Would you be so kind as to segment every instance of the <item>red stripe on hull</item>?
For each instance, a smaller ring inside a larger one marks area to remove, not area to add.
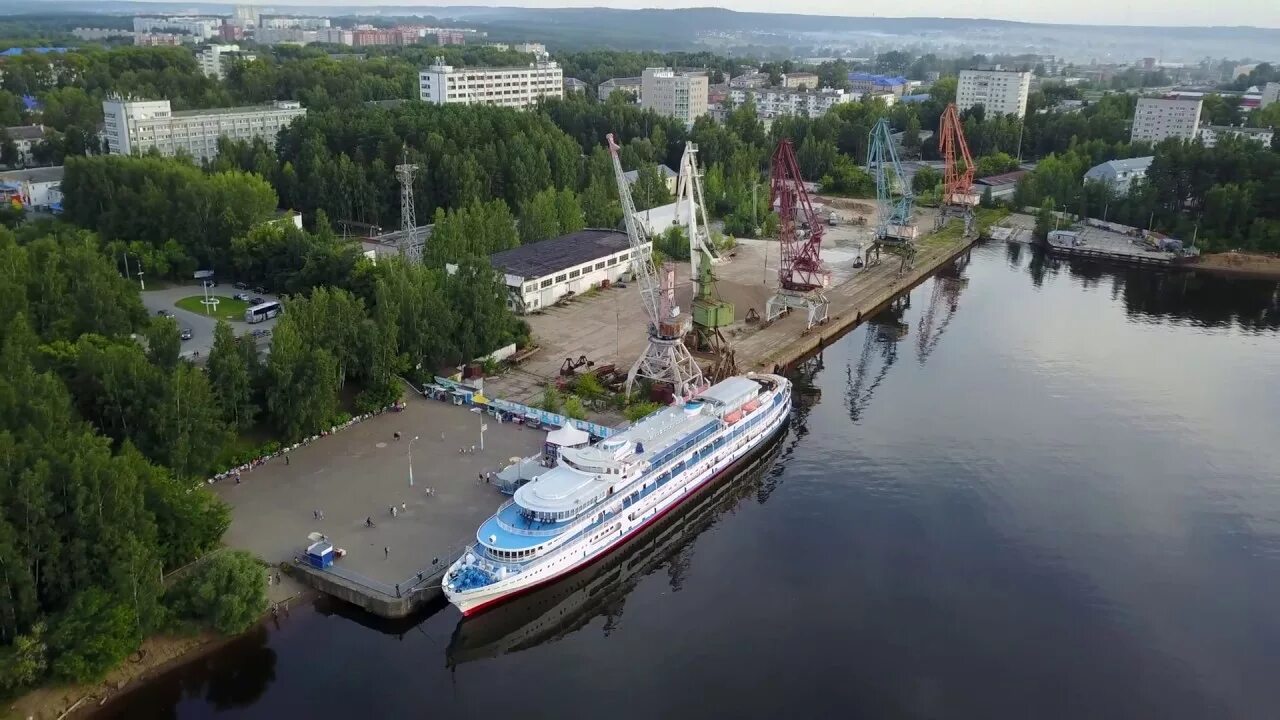
[[[680,507],[701,488],[727,473],[731,472],[753,457],[756,450],[767,443],[772,434],[763,438],[756,448],[735,462],[703,481],[695,491],[687,494],[680,500],[635,528],[626,536],[617,541],[606,551],[600,553],[586,561],[563,572],[493,599],[462,612],[464,617],[469,617],[508,601],[515,599],[551,583],[560,581],[590,566],[609,555],[629,538],[637,534],[672,511]],[[785,418],[773,434],[781,431],[786,423]]]

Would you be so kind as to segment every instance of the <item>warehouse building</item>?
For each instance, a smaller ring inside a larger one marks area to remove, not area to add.
[[[491,265],[503,275],[508,291],[508,306],[516,313],[532,312],[553,305],[567,295],[580,293],[605,283],[613,283],[630,274],[632,253],[628,236],[617,230],[586,229],[552,239],[530,244],[493,254],[490,258]],[[639,252],[651,252],[651,243],[646,243]]]

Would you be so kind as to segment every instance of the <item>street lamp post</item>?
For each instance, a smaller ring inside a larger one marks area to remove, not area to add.
[[[419,439],[419,436],[415,436],[408,442],[408,470],[409,486],[414,486],[413,472],[412,449],[413,443]]]
[[[484,449],[484,434],[487,429],[487,424],[485,423],[483,414],[480,415],[481,422],[480,427],[480,440],[479,447],[482,452]]]

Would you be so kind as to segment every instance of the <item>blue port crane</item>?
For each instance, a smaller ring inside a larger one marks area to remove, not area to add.
[[[914,196],[904,174],[892,139],[888,118],[880,118],[870,133],[867,170],[875,179],[877,192],[876,240],[882,242],[908,242],[915,239],[917,230],[912,216],[914,201]]]

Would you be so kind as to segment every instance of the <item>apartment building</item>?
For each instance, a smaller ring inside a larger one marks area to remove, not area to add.
[[[135,33],[142,33],[165,32],[189,35],[196,41],[206,41],[216,36],[222,23],[222,19],[213,17],[183,16],[141,16],[133,18],[133,28]]]
[[[755,102],[757,116],[762,119],[769,119],[782,115],[796,115],[814,118],[823,116],[832,108],[839,104],[856,101],[861,96],[838,89],[831,89],[816,91],[775,88],[749,89],[734,88],[729,90],[729,98],[735,106],[743,104],[750,98]]]
[[[33,153],[36,146],[44,140],[46,133],[43,125],[18,126],[6,127],[4,131],[5,136],[16,146],[18,154],[18,167],[27,167],[35,164]]]
[[[1131,141],[1145,141],[1154,143],[1174,136],[1189,141],[1196,137],[1200,121],[1202,101],[1198,99],[1139,98],[1136,107],[1131,130]]]
[[[173,112],[168,100],[131,100],[114,98],[103,101],[104,125],[102,135],[111,154],[140,154],[154,148],[163,155],[171,156],[183,151],[198,161],[211,159],[217,155],[217,141],[221,136],[243,141],[261,137],[269,146],[273,146],[279,131],[307,112],[297,101],[279,101],[266,105]]]
[[[709,79],[705,73],[695,72],[678,72],[670,68],[649,68],[643,71],[640,103],[642,108],[651,109],[661,115],[678,119],[691,126],[695,120],[708,112],[708,101]]]
[[[239,45],[233,44],[215,44],[203,47],[197,53],[197,59],[204,75],[222,80],[226,78],[227,61],[234,58],[239,58],[252,61],[256,56],[249,53],[242,53]]]
[[[813,73],[808,73],[798,72],[782,74],[781,79],[781,87],[789,89],[796,89],[817,90],[819,87],[819,78],[817,74]]]
[[[521,108],[528,107],[544,97],[564,97],[563,69],[554,61],[542,61],[522,67],[493,67],[459,68],[443,64],[442,59],[437,58],[436,63],[419,72],[421,100],[437,104],[485,104]]]
[[[999,70],[982,70],[974,69],[961,71],[958,81],[956,99],[958,109],[964,111],[979,105],[983,106],[987,116],[1002,115],[1015,115],[1020,118],[1025,116],[1030,86],[1031,73],[1026,72]]]
[[[1198,135],[1204,147],[1214,147],[1222,137],[1233,137],[1256,143],[1261,149],[1271,149],[1274,137],[1274,130],[1270,128],[1259,128],[1240,126],[1216,126],[1206,125],[1200,127]]]
[[[1265,108],[1273,103],[1280,102],[1280,82],[1268,82],[1264,87],[1261,93],[1260,104],[1260,108]]]
[[[909,84],[906,77],[881,75],[863,72],[852,72],[848,75],[851,91],[864,94],[883,93],[889,93],[899,98],[905,92]]]
[[[600,82],[597,91],[599,101],[607,101],[614,91],[621,91],[633,98],[636,102],[640,101],[642,94],[642,77],[624,77],[610,79]]]

